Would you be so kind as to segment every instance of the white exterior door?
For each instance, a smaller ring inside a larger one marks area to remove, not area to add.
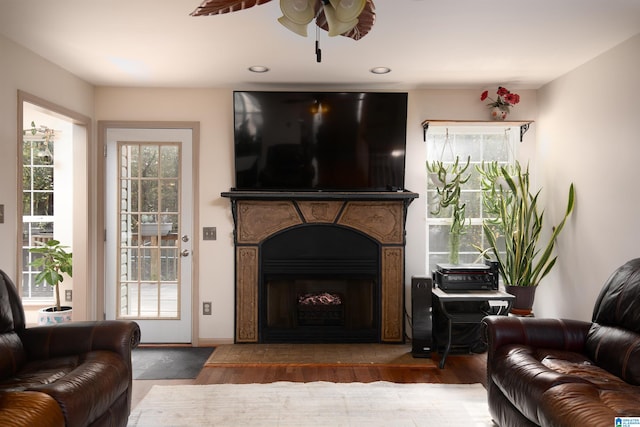
[[[192,339],[192,239],[193,234],[192,213],[193,202],[191,166],[192,158],[192,129],[146,129],[108,128],[106,134],[106,193],[105,300],[107,318],[134,320],[141,326],[143,343],[190,343]]]

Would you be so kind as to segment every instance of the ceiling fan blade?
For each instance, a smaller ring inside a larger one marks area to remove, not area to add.
[[[364,8],[358,17],[358,24],[346,33],[340,35],[351,38],[357,41],[367,35],[372,28],[375,22],[375,7],[372,0],[367,0]],[[315,23],[321,28],[329,32],[329,27],[324,11],[320,11]]]
[[[222,14],[247,9],[252,7],[270,2],[272,0],[204,0],[202,4],[195,9],[190,15],[193,16],[202,16]]]
[[[195,9],[190,15],[193,16],[201,16],[221,14],[247,9],[252,7],[270,2],[272,0],[204,0],[202,4]],[[358,40],[367,35],[372,28],[375,22],[375,7],[372,0],[367,0],[364,8],[358,17],[358,24],[353,28],[347,32],[340,35]],[[315,9],[317,18],[315,23],[325,31],[329,31],[329,26],[322,7],[322,1],[316,1]]]

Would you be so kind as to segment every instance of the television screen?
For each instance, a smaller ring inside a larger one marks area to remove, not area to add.
[[[396,191],[404,189],[404,178],[406,135],[407,93],[385,92],[290,92],[234,91],[235,190]]]

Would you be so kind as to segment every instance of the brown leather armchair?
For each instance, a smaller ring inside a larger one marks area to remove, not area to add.
[[[0,425],[25,426],[126,426],[131,407],[132,381],[131,350],[138,345],[140,338],[140,328],[135,322],[123,321],[73,322],[65,324],[26,328],[23,308],[15,287],[10,278],[0,269]]]
[[[605,285],[596,302],[591,322],[571,320],[491,316],[483,319],[483,330],[488,343],[487,364],[487,387],[489,408],[494,421],[501,426],[613,426],[616,417],[640,417],[640,258],[629,261],[614,272]]]

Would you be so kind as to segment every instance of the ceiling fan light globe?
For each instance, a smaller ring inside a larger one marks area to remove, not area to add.
[[[351,22],[358,19],[364,8],[366,4],[366,0],[330,0],[330,2],[333,7],[337,19],[343,22]]]
[[[280,7],[283,15],[295,24],[303,24],[305,25],[312,21],[314,17],[314,0],[280,0]]]
[[[285,16],[281,16],[283,17],[278,18],[278,22],[291,31],[303,37],[307,37],[307,28],[308,24],[299,24],[292,21]]]
[[[331,37],[337,36],[346,33],[355,27],[358,23],[358,19],[355,19],[349,22],[345,22],[337,19],[336,12],[332,5],[323,5],[325,16],[329,30],[328,31],[328,35]]]
[[[307,0],[290,0],[290,3],[293,9],[299,12],[302,12],[306,10],[309,6],[309,4]]]

